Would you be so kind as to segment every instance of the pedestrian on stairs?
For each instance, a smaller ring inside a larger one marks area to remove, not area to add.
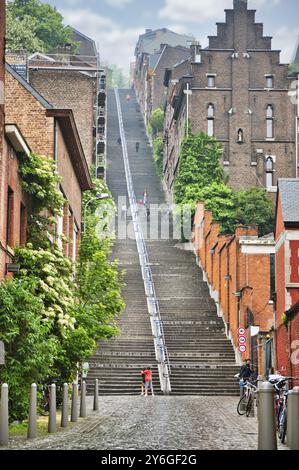
[[[145,390],[145,374],[143,369],[141,372],[142,379],[141,388],[141,394],[143,397]]]
[[[139,151],[139,149],[140,145],[139,142],[136,142],[136,153],[140,152]]]
[[[150,388],[152,396],[154,396],[153,386],[152,381],[152,374],[151,367],[149,366],[142,372],[144,372],[145,380],[145,392],[144,396],[148,396],[148,391]]]

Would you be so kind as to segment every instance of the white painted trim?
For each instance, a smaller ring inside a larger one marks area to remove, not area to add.
[[[255,255],[262,254],[275,254],[275,245],[250,245],[242,244],[241,242],[241,253],[246,254],[257,254]]]

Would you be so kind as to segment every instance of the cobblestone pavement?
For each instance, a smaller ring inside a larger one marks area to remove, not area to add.
[[[101,410],[97,413],[92,413],[88,419],[82,421],[69,430],[32,441],[12,440],[9,445],[10,449],[96,450],[238,450],[242,449],[253,450],[257,448],[257,419],[237,416],[236,408],[238,399],[234,397],[177,397],[173,396],[167,397],[100,397]],[[89,396],[88,405],[91,409],[91,400]]]

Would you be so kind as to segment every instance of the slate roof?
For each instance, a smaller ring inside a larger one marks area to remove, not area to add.
[[[279,188],[279,192],[282,208],[283,220],[285,224],[290,223],[299,223],[299,179],[279,179],[278,184]]]

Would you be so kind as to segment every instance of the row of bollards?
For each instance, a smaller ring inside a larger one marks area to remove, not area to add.
[[[258,393],[259,400],[258,413],[258,450],[277,450],[277,428],[274,401],[274,390],[273,385],[268,382],[265,382],[260,385]],[[299,450],[299,387],[296,387],[289,391],[288,397],[287,420],[287,446],[292,450]]]
[[[0,410],[0,446],[8,446],[9,428],[9,409],[8,405],[9,401],[8,394],[8,385],[4,383],[1,387]],[[37,437],[37,385],[32,383],[30,393],[30,400],[28,420],[28,425],[27,438],[32,439]],[[56,416],[57,409],[56,400],[56,385],[52,383],[50,387],[49,402],[48,433],[55,433],[57,429]],[[69,406],[68,385],[66,382],[63,386],[62,404],[61,413],[61,422],[60,424],[62,428],[67,428],[69,421]],[[78,422],[78,384],[73,382],[72,387],[71,410],[70,422]],[[79,416],[82,418],[87,418],[86,395],[86,382],[83,382],[82,385],[80,401],[80,412]],[[98,412],[99,408],[98,385],[98,378],[95,381],[94,391],[93,410]]]

